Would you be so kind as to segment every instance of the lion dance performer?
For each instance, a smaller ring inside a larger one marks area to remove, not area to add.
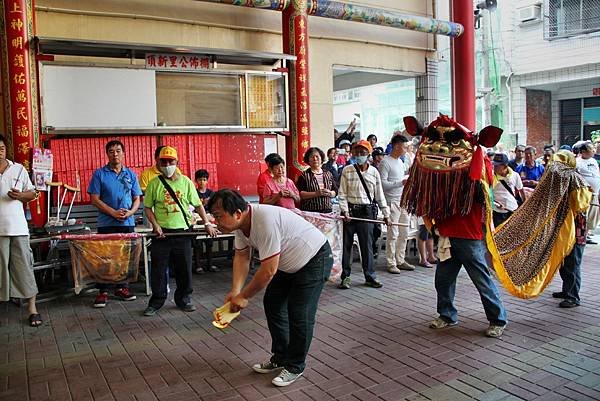
[[[503,130],[489,125],[477,134],[443,114],[424,129],[414,117],[404,117],[405,126],[411,135],[421,135],[422,139],[403,193],[402,204],[410,213],[423,217],[428,227],[439,232],[438,254],[440,258],[435,277],[438,316],[429,326],[435,330],[458,324],[458,313],[453,304],[457,275],[463,265],[479,292],[489,325],[485,332],[488,337],[501,337],[507,322],[506,313],[497,288],[492,280],[489,268],[493,267],[500,281],[511,294],[524,298],[540,295],[564,259],[571,251],[575,242],[574,215],[585,208],[585,185],[573,170],[562,163],[552,163],[534,196],[494,233],[491,226],[492,214],[490,185],[493,181],[492,166],[481,147],[493,147],[499,140]],[[491,267],[485,257],[489,252],[492,263]],[[527,224],[532,218],[536,219],[533,225]]]
[[[487,337],[501,337],[507,322],[506,312],[498,290],[492,278],[486,259],[486,248],[484,226],[491,218],[491,209],[487,195],[493,178],[491,164],[482,147],[492,147],[499,141],[502,130],[492,126],[486,127],[477,135],[448,117],[441,115],[424,130],[414,117],[404,117],[407,133],[423,136],[403,192],[402,206],[412,214],[423,217],[427,226],[434,225],[440,235],[438,246],[439,263],[436,270],[435,281],[438,317],[429,324],[432,329],[439,329],[456,325],[458,321],[458,313],[453,303],[458,273],[463,265],[479,292],[489,325],[485,332]]]

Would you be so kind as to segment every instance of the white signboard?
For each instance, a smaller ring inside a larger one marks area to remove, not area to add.
[[[177,71],[191,71],[206,70],[211,68],[210,58],[205,56],[201,56],[190,54],[181,55],[171,54],[160,54],[150,53],[145,55],[145,63],[146,69]]]

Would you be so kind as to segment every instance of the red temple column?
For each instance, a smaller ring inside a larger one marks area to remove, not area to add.
[[[308,27],[307,0],[294,0],[282,13],[283,53],[295,55],[298,59],[289,65],[290,99],[290,135],[286,140],[286,158],[288,169],[288,176],[294,180],[299,176],[303,169],[302,159],[305,152],[310,146],[310,122],[309,89],[308,48]]]
[[[32,147],[39,145],[39,128],[37,104],[37,85],[35,57],[35,51],[32,41],[34,34],[34,0],[0,0],[2,7],[2,13],[0,17],[0,31],[2,35],[2,78],[4,89],[5,120],[8,145],[8,156],[31,171],[31,165]],[[43,224],[44,214],[40,207],[30,207],[34,224],[39,225]]]
[[[472,0],[452,0],[452,21],[463,25],[464,29],[464,33],[457,38],[451,39],[453,47],[451,64],[452,70],[453,115],[456,120],[471,130],[476,130],[476,105],[475,82],[475,59],[474,36],[474,9]]]

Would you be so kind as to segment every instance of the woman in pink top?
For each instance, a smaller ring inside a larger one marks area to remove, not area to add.
[[[266,183],[263,194],[263,203],[279,206],[290,209],[295,209],[295,203],[300,201],[299,192],[292,180],[288,179],[285,175],[285,161],[279,156],[277,156],[268,161],[267,163],[272,176],[266,179]]]

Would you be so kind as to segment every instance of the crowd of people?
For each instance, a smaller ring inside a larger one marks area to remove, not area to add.
[[[295,182],[286,176],[285,160],[276,152],[265,156],[266,169],[257,178],[258,205],[249,205],[237,191],[225,189],[213,191],[208,188],[209,172],[203,169],[195,172],[194,181],[182,174],[176,148],[161,145],[154,151],[155,164],[144,171],[139,178],[125,165],[126,147],[118,140],[107,142],[105,149],[107,163],[94,172],[87,190],[98,213],[98,234],[134,232],[134,215],[141,205],[156,237],[151,244],[151,297],[143,314],[152,317],[164,306],[168,295],[169,271],[175,278],[174,302],[184,313],[197,310],[192,301],[192,237],[184,235],[199,218],[209,236],[214,237],[219,233],[235,233],[235,251],[232,288],[225,298],[233,313],[246,307],[250,298],[265,288],[264,307],[272,339],[272,359],[252,367],[256,372],[263,373],[282,370],[272,383],[284,387],[302,375],[312,336],[318,300],[333,263],[331,248],[321,232],[287,208],[326,214],[338,211],[343,219],[342,272],[338,288],[351,289],[352,247],[357,236],[365,285],[374,288],[382,288],[374,264],[382,228],[386,230],[385,262],[387,273],[396,274],[417,268],[405,259],[411,217],[400,201],[418,143],[396,131],[386,148],[377,146],[377,136],[369,135],[366,140],[355,140],[356,121],[344,133],[335,135],[335,146],[324,151],[317,147],[308,148],[303,158],[306,168]],[[6,140],[0,135],[0,280],[0,301],[7,301],[10,297],[28,299],[29,325],[40,326],[43,320],[36,308],[37,289],[33,272],[28,228],[22,205],[36,198],[37,194],[26,170],[6,158]],[[555,150],[553,145],[545,146],[539,159],[534,146],[517,145],[512,153],[497,149],[488,153],[494,168],[493,200],[493,223],[497,227],[504,223],[537,186]],[[599,131],[593,140],[560,147],[577,153],[577,169],[592,189],[594,195],[587,217],[586,235],[569,265],[580,264],[584,244],[595,244],[592,234],[600,217],[598,198],[600,187],[600,135]],[[419,266],[431,268],[440,262],[434,252],[436,236],[419,220],[418,238]],[[504,328],[506,321],[499,294],[494,293],[484,305],[495,313],[497,325]],[[93,307],[102,308],[108,304],[110,285],[99,283]],[[564,307],[579,306],[578,282],[575,295],[570,290],[552,294],[568,303]],[[124,301],[136,299],[125,282],[114,287],[114,298]],[[251,280],[246,284],[251,256],[250,249],[257,250],[261,264]],[[444,262],[447,274],[457,274],[462,264],[460,258]],[[430,327],[443,329],[455,321],[437,318]],[[481,255],[483,265],[484,250],[472,248],[470,256]],[[216,225],[209,221],[208,210],[215,219]],[[564,282],[571,277],[561,269]],[[445,292],[454,291],[448,283]],[[499,337],[501,330],[489,336]]]

